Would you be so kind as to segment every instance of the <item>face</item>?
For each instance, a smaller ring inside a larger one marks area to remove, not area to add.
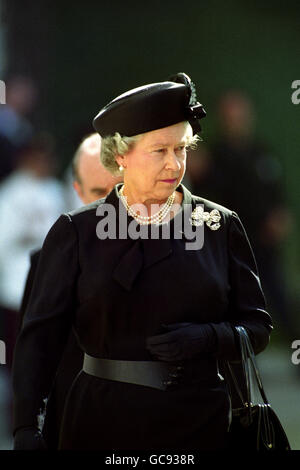
[[[78,171],[80,178],[80,183],[76,181],[74,183],[74,187],[80,198],[84,204],[87,204],[104,197],[109,193],[118,182],[122,181],[122,178],[113,177],[103,166],[100,161],[98,152],[96,153],[84,153],[81,155],[78,167]]]
[[[134,146],[134,148],[122,157],[117,157],[118,164],[124,166],[124,182],[127,193],[137,202],[143,202],[150,200],[161,201],[169,197],[180,183],[184,175],[186,162],[186,147],[192,136],[192,130],[190,126],[183,122],[168,127],[156,130],[143,134],[139,141]]]

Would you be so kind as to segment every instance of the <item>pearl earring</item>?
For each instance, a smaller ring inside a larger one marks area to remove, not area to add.
[[[121,172],[125,169],[124,168],[121,164],[119,167],[119,171]]]

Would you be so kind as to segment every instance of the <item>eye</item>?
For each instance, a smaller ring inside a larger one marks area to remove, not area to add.
[[[98,198],[103,197],[106,195],[106,191],[103,189],[92,189],[91,191],[94,195],[98,197]]]

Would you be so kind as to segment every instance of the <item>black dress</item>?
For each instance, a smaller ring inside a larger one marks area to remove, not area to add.
[[[206,212],[217,209],[221,217],[219,229],[213,230],[204,222],[204,244],[200,250],[186,250],[186,236],[176,237],[175,218],[170,223],[173,227],[170,239],[112,239],[100,240],[97,235],[97,225],[107,214],[99,215],[99,209],[104,201],[116,210],[116,221],[118,221],[119,200],[117,194],[118,184],[106,198],[60,217],[50,231],[43,246],[32,292],[15,352],[13,379],[15,398],[15,429],[21,426],[36,424],[36,417],[42,407],[42,399],[48,396],[67,337],[72,326],[82,350],[95,357],[124,360],[153,360],[145,345],[146,337],[162,333],[162,325],[179,322],[211,323],[217,335],[217,349],[214,354],[201,356],[189,361],[184,361],[184,368],[195,370],[195,380],[179,383],[164,391],[144,386],[103,379],[80,372],[73,383],[67,398],[60,438],[60,449],[224,449],[230,418],[230,402],[225,382],[218,373],[218,359],[236,360],[239,356],[233,325],[242,325],[248,329],[256,354],[267,346],[272,326],[270,316],[265,310],[265,303],[252,250],[237,214],[223,207],[192,195],[183,185],[177,189],[183,192],[182,208],[203,204]]]

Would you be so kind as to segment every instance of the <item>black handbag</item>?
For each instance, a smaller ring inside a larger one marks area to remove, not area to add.
[[[288,439],[277,415],[271,407],[264,391],[254,352],[250,341],[247,332],[244,327],[237,326],[236,330],[239,336],[241,354],[243,378],[244,378],[242,385],[233,369],[235,365],[227,361],[224,365],[229,389],[234,386],[237,393],[240,398],[242,406],[232,409],[232,420],[229,431],[229,438],[228,449],[236,450],[267,451],[284,451],[291,450]],[[257,404],[253,404],[252,399],[254,387],[256,385],[260,394],[263,403]]]

